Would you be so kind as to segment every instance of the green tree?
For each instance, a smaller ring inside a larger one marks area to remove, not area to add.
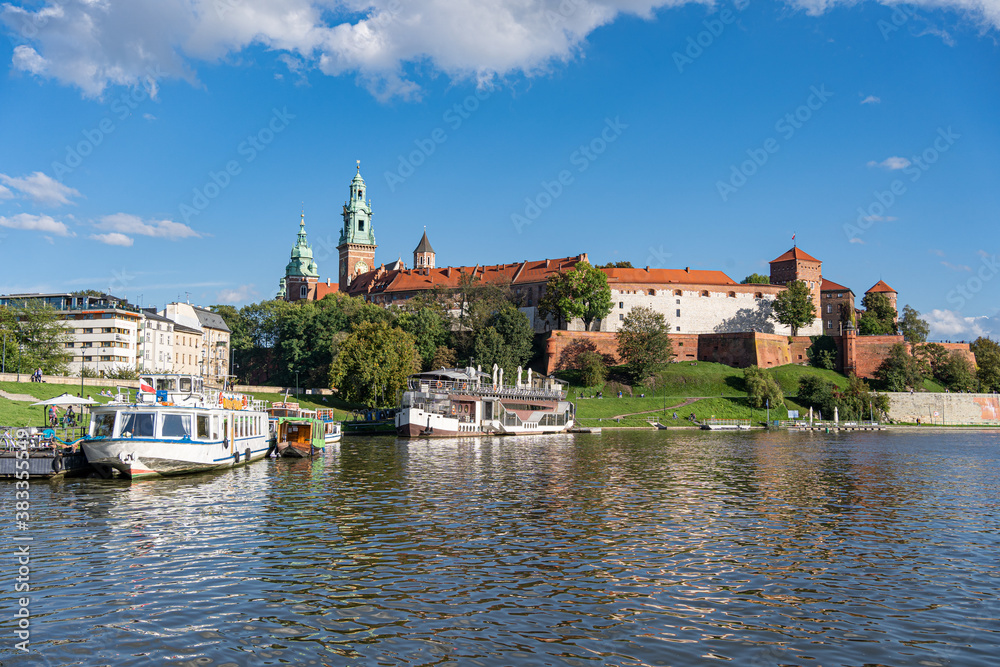
[[[544,317],[553,316],[557,317],[557,328],[562,328],[562,323],[577,317],[583,319],[585,330],[589,330],[593,322],[607,316],[612,311],[611,291],[607,281],[607,276],[600,270],[591,266],[588,262],[579,262],[570,271],[554,274],[548,279],[544,293],[538,304],[539,314]]]
[[[531,356],[534,333],[526,316],[511,304],[507,303],[489,318],[482,329],[476,335],[474,343],[474,355],[476,364],[481,365],[485,371],[491,370],[494,363],[503,368],[506,377],[510,378],[519,366],[525,368]]]
[[[862,304],[865,309],[858,322],[859,333],[863,335],[882,335],[896,333],[896,312],[887,296],[883,293],[871,292],[864,296]]]
[[[973,392],[977,390],[979,384],[974,370],[965,356],[959,350],[953,350],[947,357],[940,371],[940,380],[950,391],[963,392]]]
[[[672,346],[663,314],[646,307],[636,307],[629,312],[617,334],[618,355],[625,363],[627,371],[635,384],[645,381],[658,369],[670,361],[672,354]]]
[[[977,368],[977,377],[981,386],[981,391],[988,392],[1000,392],[1000,344],[986,337],[978,337],[970,346],[975,356]]]
[[[816,367],[831,370],[835,370],[838,351],[836,343],[831,336],[822,335],[812,337],[812,343],[807,353],[809,357],[811,364]]]
[[[231,331],[230,342],[231,349],[236,350],[244,350],[251,348],[251,342],[247,331],[246,322],[243,318],[240,311],[231,305],[225,304],[218,304],[209,306],[210,310],[220,315]]]
[[[756,273],[752,273],[744,278],[741,282],[741,284],[770,284],[770,278],[766,276]]]
[[[815,305],[812,300],[810,291],[805,282],[796,280],[788,283],[785,290],[778,294],[773,304],[772,317],[779,323],[790,327],[792,336],[796,336],[799,328],[813,322],[816,317]]]
[[[940,380],[942,370],[948,357],[948,351],[943,345],[936,343],[927,343],[920,345],[914,345],[912,349],[912,355],[916,360],[921,374],[926,378],[932,378]]]
[[[367,321],[359,324],[340,346],[339,353],[330,368],[330,383],[345,401],[373,407],[388,407],[396,405],[398,396],[405,387],[407,378],[418,370],[419,359],[413,339],[408,333],[383,321]]]
[[[905,340],[911,343],[922,343],[926,341],[929,333],[929,326],[926,320],[920,319],[920,313],[908,305],[905,305],[898,323],[899,330],[902,332]]]
[[[588,387],[595,387],[603,384],[607,376],[607,367],[605,363],[603,355],[596,352],[587,350],[578,355],[578,360],[580,367],[581,374],[580,375],[583,386]]]
[[[453,368],[457,365],[455,350],[444,345],[442,345],[437,348],[429,366],[430,370],[437,370],[443,368]]]
[[[436,309],[427,306],[414,310],[405,310],[397,316],[396,324],[413,337],[425,371],[432,368],[431,364],[439,347],[446,343],[448,335],[448,323],[445,315]]]
[[[609,262],[605,264],[595,266],[595,268],[600,269],[627,268],[634,268],[630,261],[619,261],[617,262]]]
[[[880,419],[888,413],[889,405],[889,398],[885,395],[872,392],[865,380],[853,375],[849,380],[847,389],[842,392],[833,392],[838,402],[840,418],[850,420],[858,420],[870,418]]]
[[[898,343],[892,346],[888,355],[882,362],[875,372],[875,378],[885,391],[902,392],[911,388],[915,389],[921,386],[924,378],[920,371],[918,363],[910,354],[904,344]]]
[[[797,398],[799,403],[819,411],[821,416],[831,420],[834,414],[834,408],[838,406],[837,399],[835,395],[837,388],[833,383],[815,375],[809,375],[800,379],[799,390]]]
[[[744,368],[744,380],[750,405],[755,408],[763,408],[767,406],[774,408],[785,403],[783,393],[780,387],[771,374],[755,365]]]
[[[56,310],[50,306],[29,301],[22,308],[0,308],[0,326],[4,329],[7,339],[7,357],[6,366],[9,371],[17,364],[22,372],[39,368],[46,374],[55,375],[64,375],[72,358],[66,347],[71,338]]]

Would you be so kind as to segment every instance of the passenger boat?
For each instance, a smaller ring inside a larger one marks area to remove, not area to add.
[[[163,374],[141,376],[139,389],[133,397],[129,390],[120,388],[114,400],[102,406],[93,406],[89,435],[81,443],[87,459],[99,472],[108,473],[114,470],[133,478],[181,474],[243,465],[265,457],[268,447],[268,424],[263,402],[241,394],[204,389],[202,377],[190,375]]]
[[[326,443],[324,422],[314,417],[278,417],[276,433],[276,449],[279,456],[299,458],[310,457],[323,450]]]
[[[21,428],[5,433],[0,433],[0,478],[25,479],[83,475],[93,470],[76,442],[63,441],[56,437],[51,429]]]
[[[495,367],[492,375],[470,367],[463,369],[445,369],[417,374],[410,377],[395,419],[397,434],[404,437],[449,437],[469,435],[500,434],[511,435],[561,433],[573,428],[575,412],[574,405],[565,400],[566,394],[559,380],[542,376],[533,378],[529,369],[526,382],[522,382],[522,369],[518,369],[517,381],[512,385],[503,385],[503,370]]]

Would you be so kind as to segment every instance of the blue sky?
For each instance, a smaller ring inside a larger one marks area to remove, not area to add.
[[[823,274],[859,294],[883,278],[931,321],[936,338],[955,340],[1000,332],[1000,232],[1000,122],[1000,3],[996,0],[927,0],[912,4],[810,0],[726,3],[567,0],[475,3],[390,0],[327,2],[316,0],[83,0],[2,4],[0,104],[0,293],[106,288],[149,306],[186,298],[197,304],[245,303],[273,297],[297,232],[302,207],[322,276],[336,281],[340,211],[359,158],[373,204],[378,262],[411,257],[425,225],[441,265],[499,263],[588,253],[595,263],[627,259],[637,266],[720,269],[739,281],[796,243],[824,262]]]

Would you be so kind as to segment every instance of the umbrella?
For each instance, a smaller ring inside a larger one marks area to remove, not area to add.
[[[100,403],[91,399],[85,399],[65,393],[54,398],[32,404],[34,406],[50,406],[93,405]]]

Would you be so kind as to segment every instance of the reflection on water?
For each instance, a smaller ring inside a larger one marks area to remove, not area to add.
[[[440,440],[347,439],[315,460],[268,461],[221,473],[142,482],[79,480],[31,484],[32,653],[26,656],[13,649],[14,559],[3,559],[3,665],[282,665],[584,665],[701,665],[721,660],[740,665],[993,665],[998,647],[998,435],[983,432],[822,434],[619,432],[600,435]],[[14,517],[14,486],[0,486],[5,517]],[[3,529],[5,545],[15,533],[7,520]]]

